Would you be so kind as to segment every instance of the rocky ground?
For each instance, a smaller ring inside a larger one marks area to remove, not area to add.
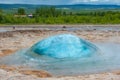
[[[31,46],[38,41],[49,36],[59,34],[67,33],[76,35],[84,39],[88,40],[92,42],[111,42],[120,43],[120,31],[108,31],[90,30],[82,30],[74,31],[58,30],[52,31],[54,30],[18,30],[20,31],[4,32],[0,32],[0,57],[4,57],[5,56],[13,53],[18,50],[25,48],[27,48]],[[120,71],[109,72],[97,74],[86,75],[76,76],[69,76],[55,77],[51,77],[53,76],[52,75],[48,73],[50,72],[40,71],[29,70],[23,71],[19,69],[21,68],[17,68],[4,65],[0,65],[0,80],[120,80]],[[46,77],[50,77],[52,78],[44,78]]]

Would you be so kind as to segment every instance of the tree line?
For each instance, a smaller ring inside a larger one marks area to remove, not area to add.
[[[118,11],[92,11],[92,10],[89,12],[75,12],[71,11],[69,12],[64,10],[58,9],[56,9],[56,8],[52,6],[53,7],[45,7],[37,8],[33,14],[32,12],[33,16],[32,18],[25,16],[27,17],[23,17],[19,16],[15,17],[15,15],[25,15],[27,14],[24,8],[20,8],[18,9],[16,14],[5,14],[1,8],[0,11],[0,24],[119,24],[120,22],[120,12]]]

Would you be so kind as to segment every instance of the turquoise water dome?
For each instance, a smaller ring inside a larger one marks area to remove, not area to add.
[[[57,35],[49,37],[38,42],[30,48],[30,52],[31,51],[35,54],[47,56],[54,58],[70,58],[83,57],[87,57],[97,54],[99,51],[99,49],[93,44],[74,35],[68,34],[60,34],[62,35]]]

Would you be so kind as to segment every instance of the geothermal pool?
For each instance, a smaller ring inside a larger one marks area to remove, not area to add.
[[[102,72],[116,70],[120,69],[120,44],[114,43],[105,42],[103,43],[92,43],[83,39],[80,38],[74,35],[68,34],[60,34],[62,35],[57,35],[49,37],[38,42],[31,47],[26,49],[23,49],[18,51],[14,54],[4,57],[0,59],[0,64],[10,65],[19,66],[23,66],[28,67],[30,68],[29,69],[40,70],[45,70],[52,74],[57,76],[70,75],[74,75],[85,74]],[[28,69],[28,68],[24,68],[27,69]]]

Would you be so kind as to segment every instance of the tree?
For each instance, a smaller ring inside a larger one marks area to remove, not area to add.
[[[62,14],[61,10],[54,9],[56,8],[52,6],[53,7],[45,7],[37,8],[35,12],[35,15],[38,17],[57,17],[61,15],[62,15]]]
[[[0,13],[3,13],[3,11],[4,10],[0,9]]]
[[[18,8],[18,14],[21,15],[25,15],[25,11],[24,8]]]
[[[4,18],[2,14],[0,12],[0,24],[2,22]]]
[[[64,16],[68,15],[67,14],[64,10],[63,15]]]
[[[72,11],[71,13],[70,11],[70,15],[73,15]]]

